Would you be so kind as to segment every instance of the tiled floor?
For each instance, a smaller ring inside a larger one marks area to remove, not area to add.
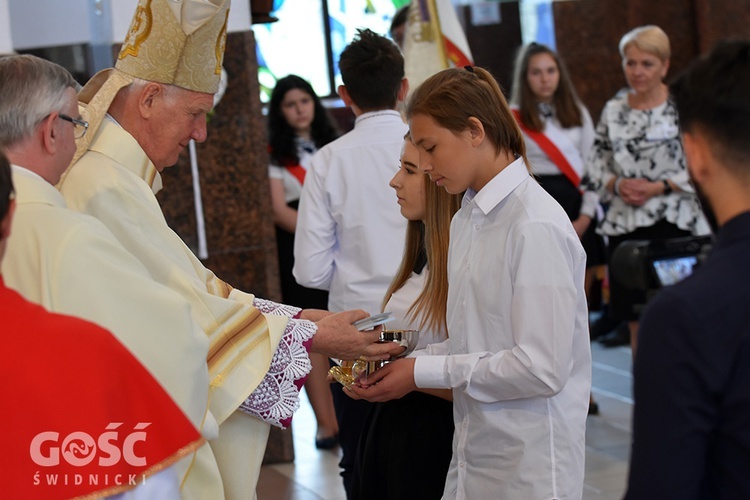
[[[628,465],[632,403],[631,350],[627,347],[605,348],[595,341],[592,345],[593,365],[593,394],[600,408],[600,415],[588,417],[584,500],[607,499],[619,499],[623,496]],[[317,451],[314,446],[315,422],[313,412],[305,399],[294,418],[293,431],[296,457],[294,463],[263,466],[258,489],[258,500],[345,500],[345,495],[338,472],[338,451]]]

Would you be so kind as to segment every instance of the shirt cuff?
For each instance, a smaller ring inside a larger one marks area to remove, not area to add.
[[[447,356],[437,355],[431,355],[427,356],[419,356],[415,358],[414,371],[414,379],[415,385],[419,388],[431,388],[435,389],[450,388],[449,380],[446,374]]]

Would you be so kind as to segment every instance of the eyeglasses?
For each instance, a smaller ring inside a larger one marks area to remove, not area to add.
[[[79,139],[83,137],[86,133],[89,126],[88,122],[84,120],[73,118],[65,114],[59,113],[58,117],[66,121],[71,122],[74,126],[74,135],[75,139]]]

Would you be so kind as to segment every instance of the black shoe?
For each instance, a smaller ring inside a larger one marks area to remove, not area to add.
[[[613,347],[626,345],[630,345],[630,330],[627,322],[621,322],[613,332],[599,339],[599,342],[606,347]]]
[[[591,401],[588,408],[588,415],[595,415],[593,416],[599,415],[599,407],[597,403],[593,401]]]

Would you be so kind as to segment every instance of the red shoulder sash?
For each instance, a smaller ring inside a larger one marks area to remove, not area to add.
[[[542,132],[531,130],[522,121],[519,109],[512,109],[513,114],[520,127],[526,135],[539,145],[539,146],[565,176],[577,189],[580,185],[581,179],[562,153],[552,141]]]
[[[306,177],[306,170],[302,166],[298,165],[289,165],[284,167],[299,181],[301,185],[304,185],[305,175]]]
[[[306,177],[306,171],[301,165],[297,164],[298,165],[284,165],[284,167],[299,181],[301,185],[304,185],[305,175]],[[269,155],[272,153],[272,149],[269,143],[267,148]]]

